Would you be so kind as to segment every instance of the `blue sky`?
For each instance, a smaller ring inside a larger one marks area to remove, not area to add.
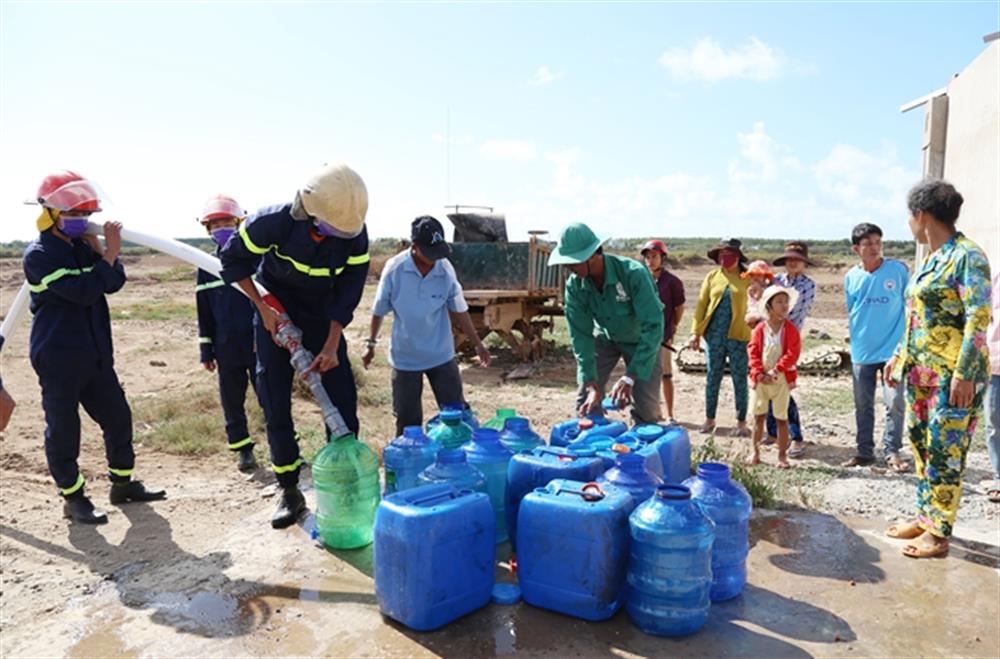
[[[998,3],[768,4],[502,4],[2,3],[0,16],[0,240],[31,238],[36,211],[21,204],[50,170],[70,168],[98,181],[114,203],[104,215],[145,231],[174,236],[204,235],[194,219],[204,199],[218,191],[233,195],[248,209],[291,199],[297,187],[324,161],[347,161],[365,178],[370,195],[369,230],[373,236],[403,236],[417,214],[443,215],[445,203],[492,205],[507,215],[512,238],[536,228],[555,231],[578,219],[619,236],[694,236],[845,237],[857,221],[876,221],[890,237],[908,238],[903,198],[919,174],[923,110],[900,115],[900,104],[943,86],[983,50],[982,36],[1000,28]]]

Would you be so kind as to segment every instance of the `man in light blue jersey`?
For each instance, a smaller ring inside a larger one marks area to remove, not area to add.
[[[844,280],[853,367],[853,386],[855,406],[857,454],[842,465],[848,467],[872,465],[875,461],[874,444],[874,410],[876,385],[881,381],[886,412],[885,431],[883,437],[883,456],[889,468],[900,473],[908,472],[909,466],[900,456],[904,410],[903,386],[889,387],[882,372],[903,334],[905,319],[905,292],[909,276],[908,267],[900,261],[882,258],[882,230],[874,224],[861,223],[852,230],[852,249],[860,257],[860,263],[849,270]]]
[[[447,258],[451,250],[444,237],[444,228],[438,220],[429,216],[420,216],[411,223],[411,247],[389,259],[383,267],[372,310],[370,331],[362,361],[366,370],[372,361],[384,317],[391,312],[394,316],[388,362],[392,367],[392,396],[397,435],[402,435],[405,427],[423,424],[422,393],[424,375],[428,379],[439,407],[449,403],[465,403],[461,377],[455,354],[451,321],[453,317],[476,351],[481,366],[489,366],[491,357],[474,328],[456,272]]]

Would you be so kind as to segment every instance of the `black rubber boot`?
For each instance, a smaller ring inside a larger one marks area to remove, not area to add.
[[[282,489],[282,494],[279,504],[272,517],[271,522],[273,528],[278,529],[285,528],[295,523],[301,513],[305,510],[306,506],[304,497],[296,485]]]
[[[82,489],[81,489],[65,497],[64,509],[63,511],[65,517],[84,524],[103,524],[108,522],[106,513],[102,510],[95,508],[93,504],[88,497],[86,497]]]
[[[239,451],[238,470],[244,473],[251,473],[258,467],[253,452],[253,445],[245,447]]]
[[[166,492],[163,490],[148,490],[141,481],[129,480],[130,481],[112,482],[110,493],[110,502],[116,505],[131,502],[145,502],[166,499]]]

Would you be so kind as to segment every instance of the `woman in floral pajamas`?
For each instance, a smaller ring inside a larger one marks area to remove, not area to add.
[[[982,249],[954,228],[963,199],[951,184],[931,179],[915,186],[909,193],[910,228],[917,241],[928,246],[930,252],[910,283],[907,298],[909,320],[902,340],[887,369],[893,382],[906,382],[907,432],[912,444],[917,474],[917,515],[914,520],[888,527],[887,535],[913,541],[904,547],[903,554],[917,559],[946,554],[958,507],[966,456],[980,413],[989,376],[989,364],[986,334],[991,315],[989,263]]]

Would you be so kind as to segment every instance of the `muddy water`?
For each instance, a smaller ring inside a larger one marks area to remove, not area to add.
[[[650,637],[634,628],[623,611],[604,623],[588,623],[520,603],[513,606],[491,605],[432,633],[415,633],[379,615],[371,581],[371,548],[335,553],[311,546],[287,561],[281,572],[304,576],[280,585],[233,578],[184,592],[129,591],[128,603],[105,592],[93,602],[80,604],[93,615],[68,653],[71,657],[179,655],[446,656],[647,656],[677,654],[801,657],[826,656],[996,655],[1000,637],[997,627],[1000,589],[997,548],[987,545],[956,546],[948,560],[914,561],[900,556],[898,543],[883,538],[873,523],[846,523],[834,517],[817,514],[768,514],[753,518],[750,581],[744,596],[712,606],[709,623],[699,634],[681,640]],[[303,543],[308,543],[306,531],[293,529]],[[510,579],[505,567],[498,567],[498,578]]]

